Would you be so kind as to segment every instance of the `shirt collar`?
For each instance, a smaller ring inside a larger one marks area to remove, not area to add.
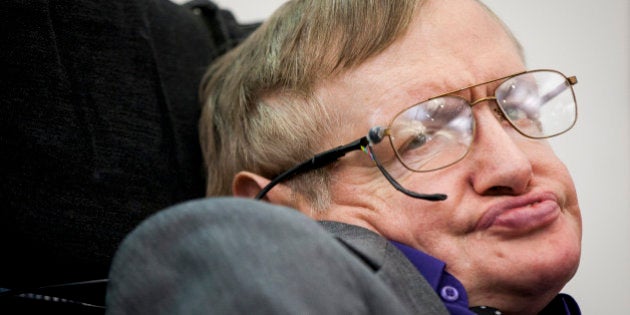
[[[445,263],[423,252],[401,243],[389,241],[395,246],[406,256],[427,281],[440,298],[451,315],[470,315],[474,313],[468,309],[468,299],[466,291],[461,282],[445,270]]]

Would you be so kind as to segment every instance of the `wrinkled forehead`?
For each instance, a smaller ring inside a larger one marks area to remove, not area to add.
[[[385,124],[399,111],[425,99],[457,89],[509,75],[525,69],[520,47],[502,23],[483,6],[474,0],[429,0],[419,7],[406,33],[380,54],[330,80],[321,84],[316,92],[325,104],[330,104],[350,121],[364,129],[377,124]],[[363,130],[353,136],[359,136]]]

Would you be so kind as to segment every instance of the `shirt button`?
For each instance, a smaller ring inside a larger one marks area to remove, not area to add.
[[[440,292],[442,298],[447,301],[452,302],[456,301],[459,297],[459,293],[457,289],[452,286],[443,286]]]

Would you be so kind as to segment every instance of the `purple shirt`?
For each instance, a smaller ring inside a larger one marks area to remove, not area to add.
[[[442,300],[448,311],[453,315],[472,315],[477,314],[470,310],[467,294],[461,282],[445,270],[445,263],[423,252],[403,244],[393,241],[389,241],[394,245],[408,258]],[[573,298],[565,294],[559,294],[540,314],[553,314],[580,315],[581,313],[577,304]]]

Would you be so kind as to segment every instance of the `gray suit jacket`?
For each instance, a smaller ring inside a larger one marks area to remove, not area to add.
[[[385,239],[365,229],[340,223],[330,222],[317,223],[295,210],[246,199],[216,198],[185,203],[163,211],[146,220],[126,238],[115,255],[111,270],[106,302],[107,314],[448,314],[438,297],[406,258]]]
[[[449,314],[437,295],[411,262],[394,246],[384,238],[369,230],[357,226],[336,222],[325,221],[321,223],[327,231],[331,233],[358,257],[386,284],[390,287],[398,298],[415,314]]]

